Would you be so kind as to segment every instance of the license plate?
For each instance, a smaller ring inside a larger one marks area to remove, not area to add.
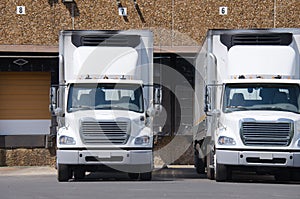
[[[101,152],[96,155],[100,158],[111,158],[111,153],[109,152]]]
[[[260,159],[272,160],[273,158],[273,154],[271,153],[261,153],[260,155]]]

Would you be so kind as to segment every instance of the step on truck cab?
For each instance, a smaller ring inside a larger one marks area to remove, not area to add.
[[[153,89],[153,43],[152,32],[145,30],[117,31],[80,30],[60,31],[59,44],[59,87],[51,89],[52,94],[57,100],[52,99],[52,109],[57,117],[58,124],[57,131],[57,163],[58,181],[67,181],[73,177],[77,179],[82,179],[87,171],[96,171],[106,169],[113,169],[128,173],[130,177],[134,179],[151,180],[151,174],[153,167],[153,135],[151,118],[154,114]]]
[[[206,167],[208,178],[223,181],[231,179],[232,171],[239,170],[275,175],[276,180],[288,180],[294,178],[299,179],[300,167],[300,83],[299,79],[300,71],[299,61],[300,29],[261,29],[256,30],[210,30],[197,60],[196,86],[195,95],[199,105],[196,107],[195,122],[196,127],[203,125],[202,131],[195,131],[194,137],[195,159],[195,165],[199,173],[204,173]]]

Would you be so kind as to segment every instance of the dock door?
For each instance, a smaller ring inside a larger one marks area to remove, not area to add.
[[[162,86],[162,104],[167,114],[167,118],[163,119],[157,118],[154,124],[156,127],[160,125],[161,132],[163,136],[172,136],[178,134],[184,133],[185,129],[191,127],[193,123],[193,110],[194,82],[194,62],[195,54],[180,54],[182,55],[167,53],[155,53],[154,56],[154,80],[157,84],[158,81]],[[161,121],[166,121],[162,126]]]
[[[36,54],[38,53],[6,53],[2,52],[0,59],[0,147],[3,148],[32,147],[44,147],[46,143],[46,135],[50,134],[51,117],[49,110],[49,90],[52,83],[57,83],[58,56],[54,54],[48,55],[44,53]]]

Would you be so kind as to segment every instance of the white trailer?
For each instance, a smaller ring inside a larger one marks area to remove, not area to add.
[[[132,179],[151,180],[153,165],[153,144],[152,117],[154,113],[153,104],[153,37],[151,32],[146,30],[126,31],[88,31],[72,30],[60,32],[59,55],[60,60],[59,73],[60,84],[58,89],[52,88],[51,92],[52,100],[51,109],[55,111],[58,123],[57,132],[57,161],[58,181],[67,181],[73,177],[77,179],[84,178],[86,171],[95,171],[110,168],[128,173]]]
[[[210,30],[197,60],[195,98],[195,113],[194,122],[196,129],[194,134],[195,164],[198,173],[204,173],[206,168],[208,178],[224,181],[231,179],[233,170],[243,170],[274,175],[277,180],[299,179],[300,167],[300,83],[299,79],[300,73],[299,59],[300,37],[300,29],[260,29],[256,30]]]

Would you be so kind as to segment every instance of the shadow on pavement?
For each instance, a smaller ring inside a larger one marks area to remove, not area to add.
[[[277,181],[273,175],[259,175],[254,172],[239,172],[237,171],[233,173],[232,180],[230,180],[230,182],[245,183],[255,183],[280,184],[300,184],[300,181],[295,181],[291,180],[287,181]]]
[[[152,176],[152,180],[150,181],[177,181],[191,179],[205,179],[207,175],[200,175],[196,173],[195,169],[192,167],[190,168],[164,168],[153,171]],[[115,180],[122,181],[139,181],[137,180],[133,180],[129,178],[127,173],[115,171],[108,171],[104,172],[94,172],[87,174],[85,178],[81,180],[76,180],[79,181],[117,181]]]

